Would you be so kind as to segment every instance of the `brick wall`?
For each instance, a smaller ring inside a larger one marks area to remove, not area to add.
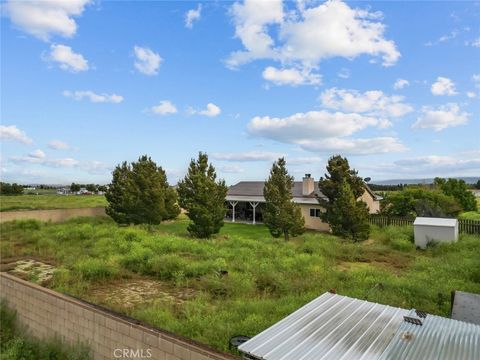
[[[65,209],[43,210],[12,211],[0,212],[0,222],[25,219],[33,219],[41,221],[61,222],[73,217],[88,216],[106,216],[105,209],[106,208],[101,207],[97,208],[87,208]]]
[[[238,358],[228,354],[222,353],[188,339],[151,327],[98,306],[87,303],[25,281],[5,273],[0,273],[0,295],[7,303],[9,307],[17,312],[17,320],[23,325],[27,327],[33,336],[40,338],[58,337],[67,343],[74,344],[80,342],[89,346],[92,352],[93,358],[101,360],[128,359],[191,360],[233,360]],[[127,350],[129,357],[122,355],[123,348]],[[138,353],[129,352],[129,348]]]

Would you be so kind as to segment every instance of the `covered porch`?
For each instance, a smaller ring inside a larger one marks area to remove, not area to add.
[[[256,199],[247,200],[229,199],[227,198],[226,204],[228,209],[226,215],[225,220],[229,222],[256,224],[263,223],[263,212],[264,202],[261,202]]]

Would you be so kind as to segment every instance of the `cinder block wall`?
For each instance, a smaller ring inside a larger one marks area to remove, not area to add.
[[[87,208],[65,209],[41,210],[15,211],[10,211],[0,212],[0,222],[16,220],[33,219],[41,221],[45,221],[60,222],[64,221],[70,218],[83,216],[87,217],[104,216],[106,215],[104,206],[97,208]]]
[[[17,320],[23,325],[27,327],[33,336],[40,338],[58,337],[67,343],[74,344],[78,342],[84,343],[90,347],[94,359],[104,360],[141,358],[146,359],[171,360],[233,360],[238,358],[234,356],[216,351],[206,346],[168,332],[153,328],[134,320],[90,304],[25,281],[5,273],[0,273],[0,297],[6,301],[8,306],[17,312]],[[129,358],[122,355],[124,348],[128,352]],[[129,348],[137,352],[134,358],[135,353],[129,352]]]

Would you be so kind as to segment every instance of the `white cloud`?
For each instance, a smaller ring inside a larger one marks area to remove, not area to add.
[[[52,44],[50,48],[51,50],[49,54],[45,59],[49,61],[57,63],[62,70],[74,72],[80,72],[85,71],[89,69],[88,61],[80,54],[73,51],[69,46],[57,44]]]
[[[273,82],[276,85],[290,85],[294,86],[303,85],[321,85],[321,76],[317,74],[312,73],[307,70],[301,70],[293,68],[288,68],[278,69],[269,65],[263,72],[262,75],[265,80]]]
[[[62,141],[58,140],[53,140],[49,142],[48,145],[51,149],[58,150],[69,150],[70,148],[70,146],[66,143]]]
[[[410,84],[408,80],[399,78],[400,79],[397,79],[393,86],[394,89],[397,90],[402,89],[409,86]]]
[[[339,112],[333,113],[325,111],[312,111],[304,113],[299,113],[283,118],[278,118],[266,116],[262,117],[254,117],[247,126],[249,133],[279,141],[296,143],[307,139],[314,140],[318,138],[340,137],[349,136],[358,131],[370,126],[376,126],[380,123],[378,119],[358,114],[347,114]]]
[[[24,31],[42,40],[47,41],[53,35],[57,35],[65,37],[71,37],[76,33],[77,25],[73,17],[79,16],[83,13],[85,6],[91,2],[91,0],[78,0],[32,1],[19,1],[9,0],[1,7],[10,18],[12,23]]]
[[[476,171],[480,171],[480,158],[478,153],[474,158],[465,153],[447,156],[431,155],[402,159],[394,162],[395,166],[399,167],[401,172],[409,172],[418,173],[418,172],[435,174],[438,177],[439,172],[452,174],[452,172],[470,170]]]
[[[480,74],[476,74],[472,75],[472,81],[474,82],[475,86],[475,87],[480,88]]]
[[[218,116],[221,112],[221,108],[216,105],[212,103],[208,103],[206,109],[200,110],[196,110],[192,108],[189,108],[188,111],[191,114],[197,114],[209,117],[214,117]]]
[[[422,114],[413,125],[412,128],[422,128],[420,129],[431,128],[438,132],[449,127],[454,127],[466,124],[470,115],[468,112],[462,112],[458,104],[454,103],[450,103],[445,105],[434,108],[426,106],[422,107]]]
[[[287,164],[292,166],[301,165],[308,165],[318,163],[322,161],[321,157],[314,156],[310,157],[291,157],[287,156],[286,158]]]
[[[348,79],[350,76],[350,70],[346,68],[342,68],[338,73],[337,76],[343,79]]]
[[[160,115],[165,115],[177,113],[177,109],[173,103],[167,100],[162,100],[159,105],[151,107],[151,111],[154,113]]]
[[[254,117],[247,126],[248,132],[253,135],[262,137],[284,143],[299,145],[302,149],[315,152],[337,152],[360,155],[403,151],[407,148],[394,137],[382,137],[355,139],[349,137],[357,132],[370,127],[382,128],[386,126],[384,119],[354,113],[330,112],[322,110],[296,114],[282,118],[273,118],[268,116],[260,117]]]
[[[366,113],[372,115],[380,115],[390,117],[400,117],[414,110],[411,106],[403,102],[404,97],[396,95],[392,96],[385,95],[382,91],[376,90],[368,91],[361,93],[355,90],[349,90],[333,88],[324,91],[319,98],[323,106],[329,108],[346,112],[351,112]]]
[[[146,47],[135,46],[134,51],[136,59],[134,63],[135,68],[142,73],[146,75],[157,75],[162,60],[163,60],[159,54]]]
[[[246,162],[267,161],[273,161],[284,155],[281,153],[270,152],[258,151],[248,151],[250,152],[228,153],[213,153],[210,155],[212,159],[226,161]]]
[[[399,59],[400,55],[393,41],[384,39],[385,26],[379,20],[381,14],[370,12],[366,10],[351,8],[342,1],[328,1],[318,6],[306,7],[315,3],[297,2],[297,9],[285,13],[282,0],[268,1],[246,0],[242,3],[236,2],[231,9],[235,25],[235,34],[242,42],[244,49],[231,53],[227,61],[227,66],[235,68],[245,63],[258,59],[269,59],[289,64],[294,64],[308,70],[315,69],[323,59],[335,57],[341,57],[352,59],[363,54],[382,57],[384,66],[393,65]],[[276,40],[271,34],[272,27],[279,36]]]
[[[372,165],[364,164],[361,168],[384,178],[390,178],[394,177],[401,178],[432,178],[438,176],[444,177],[463,176],[477,176],[480,172],[480,152],[477,150],[447,155],[426,155],[415,157],[410,157],[397,160],[392,163],[380,163]]]
[[[393,137],[378,137],[374,138],[362,138],[354,139],[334,138],[330,138],[319,141],[320,140],[308,140],[300,142],[300,144],[305,150],[326,152],[331,153],[338,153],[354,155],[367,155],[406,151],[407,149],[399,140]]]
[[[109,95],[105,93],[99,94],[92,92],[94,91],[75,91],[74,92],[68,91],[64,91],[63,94],[65,97],[69,97],[78,100],[82,100],[84,97],[95,103],[119,103],[123,101],[124,97],[116,94]]]
[[[433,95],[439,96],[443,95],[452,96],[457,94],[455,87],[455,85],[452,81],[451,79],[444,77],[437,77],[437,81],[431,85],[431,91]]]
[[[441,43],[446,42],[450,40],[455,39],[460,33],[461,32],[457,29],[453,29],[449,34],[443,35],[440,37],[435,41],[430,41],[425,44],[425,46],[432,46],[437,45]]]
[[[3,125],[0,125],[0,139],[5,140],[11,140],[23,143],[24,144],[30,144],[34,141],[33,140],[27,136],[25,132],[19,129],[14,125],[7,126]]]
[[[246,170],[241,167],[237,165],[223,165],[225,166],[221,166],[218,168],[220,172],[227,173],[242,173]]]
[[[46,157],[46,154],[41,149],[37,149],[29,154],[29,156],[33,158],[42,159]]]
[[[65,168],[76,167],[81,163],[77,160],[72,158],[57,158],[59,159],[42,157],[35,157],[30,155],[28,156],[14,156],[9,159],[15,163],[24,163],[37,164],[50,167],[61,168]]]
[[[185,15],[185,25],[186,27],[191,29],[193,27],[193,23],[201,18],[201,14],[202,6],[201,4],[198,4],[197,9],[189,9]]]
[[[470,91],[466,93],[467,97],[470,98],[476,98],[477,94],[474,92],[470,92]]]
[[[480,47],[480,37],[477,38],[469,41],[467,41],[466,40],[465,45],[475,47]]]

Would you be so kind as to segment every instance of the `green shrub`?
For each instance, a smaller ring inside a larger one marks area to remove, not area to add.
[[[76,272],[78,272],[83,279],[88,280],[101,280],[114,277],[119,273],[119,268],[117,264],[114,264],[103,259],[91,258],[84,258],[77,263],[75,267]]]

